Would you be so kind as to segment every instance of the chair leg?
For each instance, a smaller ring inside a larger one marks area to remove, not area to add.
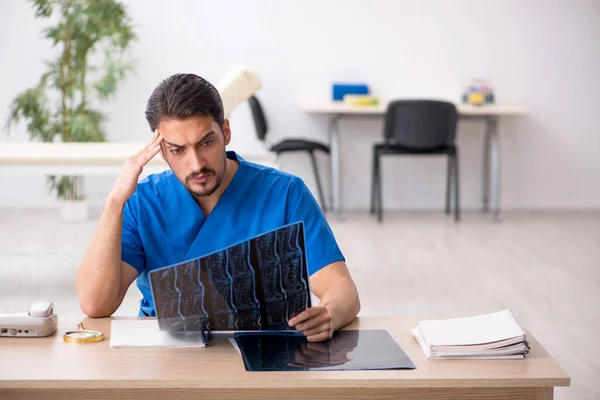
[[[455,183],[454,184],[454,191],[455,199],[454,204],[455,210],[455,220],[457,223],[460,219],[460,197],[459,174],[459,167],[458,150],[456,150],[456,154],[454,156],[454,166],[453,170]]]
[[[372,162],[371,187],[371,195],[370,210],[370,214],[374,214],[375,212],[376,190],[377,190],[376,181],[376,150],[374,147],[373,151]]]
[[[446,189],[445,208],[445,212],[446,214],[450,214],[451,210],[451,204],[450,206],[451,197],[452,181],[453,169],[452,171],[453,165],[453,158],[450,154],[448,157],[447,172]]]
[[[382,222],[383,217],[383,213],[382,208],[383,210],[382,191],[382,181],[380,165],[381,159],[381,154],[377,151],[375,155],[376,176],[377,188],[377,202],[378,222]]]
[[[323,190],[317,165],[315,155],[313,151],[309,151],[310,156],[314,174],[320,200],[322,209],[325,210],[327,209],[323,192]]]

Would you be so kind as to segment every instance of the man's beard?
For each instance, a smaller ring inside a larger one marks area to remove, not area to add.
[[[204,167],[199,172],[195,172],[186,177],[185,182],[186,187],[190,193],[197,197],[207,197],[215,193],[220,186],[222,182],[222,177],[219,177],[216,172],[212,169]],[[210,175],[214,176],[218,179],[213,187],[206,190],[200,191],[193,190],[189,182],[199,175]]]
[[[194,172],[185,178],[185,185],[189,192],[196,197],[206,197],[210,196],[216,192],[221,185],[226,172],[227,162],[227,157],[223,161],[223,166],[221,175],[219,176],[216,171],[210,168],[206,167],[202,168],[199,172]],[[211,175],[216,177],[216,182],[214,187],[200,192],[199,191],[195,191],[190,187],[189,182],[199,175]]]
[[[195,197],[207,197],[215,193],[216,191],[221,185],[226,172],[227,162],[226,156],[223,162],[223,167],[221,176],[217,175],[216,171],[210,168],[206,167],[202,168],[199,172],[194,172],[186,177],[183,183],[187,190]],[[191,188],[189,182],[197,176],[202,174],[213,175],[217,177],[216,182],[214,187],[210,189],[201,192],[195,191]],[[167,163],[173,172],[173,169],[170,163],[165,156],[164,158]],[[163,156],[165,153],[163,150]]]

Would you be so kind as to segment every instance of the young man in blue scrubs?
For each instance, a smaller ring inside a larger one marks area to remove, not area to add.
[[[83,312],[91,317],[111,316],[120,305],[129,287],[135,279],[143,296],[139,315],[156,316],[148,274],[152,270],[203,256],[287,224],[303,221],[310,289],[320,299],[319,303],[291,319],[289,324],[304,333],[309,341],[321,341],[330,338],[333,332],[353,320],[361,308],[357,291],[333,234],[319,206],[301,179],[283,172],[245,161],[234,152],[225,150],[231,139],[230,122],[225,119],[221,98],[215,87],[201,77],[191,74],[176,74],[162,81],[152,94],[147,104],[146,117],[154,136],[147,146],[129,158],[108,196],[94,236],[77,272],[77,288]],[[159,152],[172,169],[153,175],[137,183],[143,168]]]

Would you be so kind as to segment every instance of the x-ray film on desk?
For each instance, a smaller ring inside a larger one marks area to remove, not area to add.
[[[305,336],[298,332],[235,332],[234,337],[243,359],[246,370],[251,371],[287,371],[310,370],[370,370],[393,369],[416,369],[412,361],[386,330],[341,330],[334,333],[331,339],[321,342],[308,342]]]
[[[219,331],[290,330],[288,320],[311,306],[303,223],[298,222],[260,235],[206,256],[149,272],[159,328],[164,331]]]

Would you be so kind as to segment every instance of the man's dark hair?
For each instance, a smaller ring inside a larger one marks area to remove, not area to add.
[[[194,116],[211,116],[222,129],[224,120],[224,111],[221,97],[217,89],[205,79],[195,74],[175,74],[165,79],[156,87],[148,100],[145,115],[153,133],[158,127],[160,122],[165,119],[183,119]]]

